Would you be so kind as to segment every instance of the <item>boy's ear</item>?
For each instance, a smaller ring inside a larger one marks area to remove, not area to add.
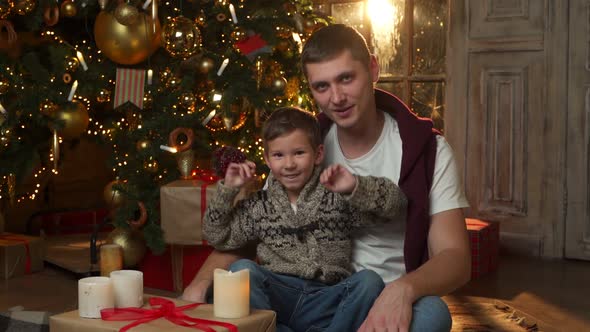
[[[323,162],[324,156],[324,145],[322,144],[320,144],[317,149],[316,152],[315,165],[319,165]]]
[[[266,164],[266,165],[270,167],[270,165],[268,159],[268,155],[266,151],[263,152],[263,157]]]

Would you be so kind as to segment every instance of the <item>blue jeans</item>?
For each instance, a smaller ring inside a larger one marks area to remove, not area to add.
[[[413,305],[413,311],[410,329],[411,332],[447,332],[451,330],[452,324],[452,319],[447,305],[439,296],[426,296],[417,300]]]
[[[250,260],[242,259],[232,264],[229,269],[234,272],[244,269],[250,269],[250,303],[252,308],[274,310],[277,314],[277,332],[333,331],[337,332],[350,331],[356,331],[364,320],[374,301],[384,288],[384,284],[380,276],[370,270],[364,270],[356,273],[336,285],[327,285],[317,281],[307,280],[292,276],[273,273]]]

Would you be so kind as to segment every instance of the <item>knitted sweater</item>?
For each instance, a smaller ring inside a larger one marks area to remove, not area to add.
[[[217,192],[208,204],[203,227],[205,239],[218,250],[228,250],[240,248],[252,241],[258,242],[257,253],[260,265],[273,272],[297,276],[306,279],[312,279],[332,285],[351,275],[350,259],[351,255],[350,233],[357,227],[369,225],[377,221],[391,220],[406,209],[406,198],[397,185],[387,178],[367,176],[357,176],[357,186],[349,196],[332,192],[319,183],[320,168],[316,168],[310,180],[303,188],[296,202],[297,212],[292,209],[287,193],[282,185],[271,174],[268,179],[268,189],[259,191],[249,198],[239,201],[233,208],[231,203],[240,190],[224,186],[223,181],[219,182]]]

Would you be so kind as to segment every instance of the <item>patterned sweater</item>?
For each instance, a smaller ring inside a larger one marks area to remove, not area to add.
[[[407,200],[397,185],[387,178],[367,176],[357,176],[357,187],[349,196],[332,192],[319,183],[320,168],[318,167],[302,190],[296,202],[297,212],[293,210],[284,187],[271,174],[268,179],[268,188],[257,192],[249,198],[239,201],[233,208],[231,203],[240,189],[227,187],[220,180],[215,196],[208,204],[203,227],[205,237],[210,244],[219,250],[230,250],[240,248],[252,241],[258,242],[257,253],[260,264],[272,272],[297,276],[306,279],[312,279],[329,284],[337,283],[351,274],[350,260],[351,256],[351,233],[357,227],[370,225],[378,221],[390,220],[405,212]]]

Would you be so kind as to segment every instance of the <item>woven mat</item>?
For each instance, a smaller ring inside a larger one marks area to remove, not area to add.
[[[532,332],[548,332],[557,331],[557,329],[522,311],[514,308],[498,300],[473,297],[445,297],[453,318],[453,323],[452,332],[465,331],[481,332],[485,331]]]

